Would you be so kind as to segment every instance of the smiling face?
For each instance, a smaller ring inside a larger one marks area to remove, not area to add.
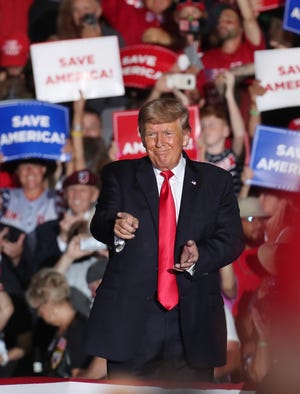
[[[97,199],[99,193],[97,188],[93,186],[85,185],[71,185],[66,188],[65,193],[67,202],[69,207],[74,214],[78,214],[87,212],[91,207],[91,206]]]
[[[157,168],[163,171],[165,170],[172,169],[178,164],[182,153],[182,149],[188,145],[190,132],[182,130],[180,119],[177,120],[169,123],[156,124],[150,123],[145,123],[145,131],[142,138],[144,146],[151,161]]]
[[[23,163],[18,165],[17,172],[16,172],[21,185],[24,190],[39,190],[44,188],[44,178],[46,171],[46,167],[42,165],[38,164],[28,163]]]

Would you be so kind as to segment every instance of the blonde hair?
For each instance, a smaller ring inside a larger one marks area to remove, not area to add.
[[[29,305],[33,308],[37,308],[41,305],[48,302],[59,303],[63,301],[69,300],[70,294],[70,288],[66,279],[64,275],[52,268],[42,268],[32,277],[28,288],[26,292],[26,298]]]
[[[148,102],[143,105],[140,109],[138,117],[138,121],[139,131],[142,138],[144,137],[145,131],[145,127],[146,123],[158,124],[167,123],[173,122],[179,119],[183,133],[189,132],[191,128],[189,121],[189,114],[188,110],[181,102],[174,98],[163,97]]]

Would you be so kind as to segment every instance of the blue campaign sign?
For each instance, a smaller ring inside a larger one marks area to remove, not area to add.
[[[300,132],[284,129],[258,125],[256,129],[255,136],[253,142],[249,166],[253,169],[254,176],[249,183],[255,185],[272,188],[290,191],[300,191]]]
[[[69,110],[65,106],[33,100],[12,100],[8,101],[4,101],[0,103],[0,150],[4,157],[4,161],[8,161],[27,158],[40,158],[54,160],[62,160],[63,156],[62,149],[65,144],[69,131]]]
[[[300,34],[300,4],[299,0],[286,0],[285,8],[284,12],[283,27],[286,30],[288,30],[298,34]]]

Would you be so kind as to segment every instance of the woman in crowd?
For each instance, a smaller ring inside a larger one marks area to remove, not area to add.
[[[35,274],[32,279],[26,294],[27,300],[29,304],[46,323],[56,327],[54,336],[43,359],[43,375],[48,376],[68,377],[75,376],[100,378],[106,375],[106,365],[105,360],[97,358],[93,359],[84,352],[84,346],[86,323],[87,318],[75,310],[70,300],[70,288],[64,275],[50,268],[44,268]],[[97,366],[96,370],[97,375],[93,376],[92,370],[95,365]],[[87,369],[87,375],[83,374],[85,369]]]

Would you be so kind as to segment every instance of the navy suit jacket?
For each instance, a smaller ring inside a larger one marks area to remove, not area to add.
[[[110,246],[110,259],[102,283],[99,287],[89,320],[89,330],[87,338],[88,353],[116,361],[124,361],[130,359],[137,348],[143,334],[147,305],[155,295],[157,282],[158,230],[159,193],[152,165],[148,157],[114,162],[104,167],[102,188],[91,224],[91,231],[94,237]],[[224,312],[219,280],[219,269],[235,260],[241,253],[244,246],[242,229],[237,201],[233,190],[232,177],[228,172],[210,164],[192,161],[185,155],[186,165],[180,210],[177,225],[175,248],[175,261],[179,261],[182,248],[186,241],[191,239],[196,242],[199,250],[199,256],[193,277],[186,272],[177,274],[180,301],[179,306],[180,321],[187,358],[192,366],[203,368],[223,365],[226,360],[226,330]],[[118,211],[127,212],[140,220],[134,239],[127,241],[123,250],[117,254],[114,248],[114,223]]]

